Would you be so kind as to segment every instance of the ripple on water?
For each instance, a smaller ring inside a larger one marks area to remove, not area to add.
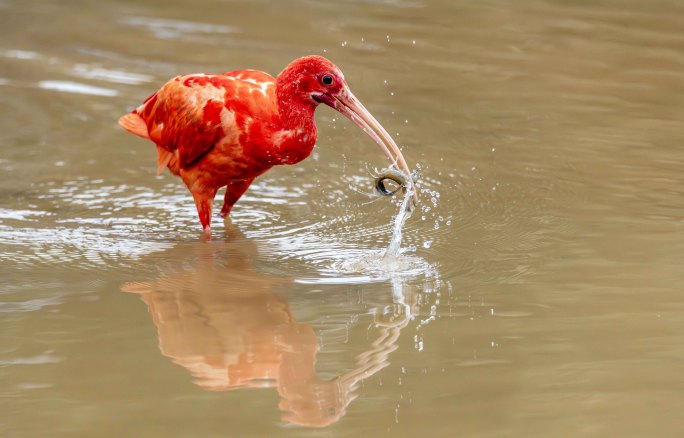
[[[25,268],[58,264],[68,269],[121,268],[129,267],[146,254],[162,251],[183,241],[196,241],[200,235],[194,204],[183,186],[174,181],[154,188],[81,178],[57,184],[52,181],[36,187],[35,202],[30,208],[0,210],[0,245],[13,249],[0,253],[0,259],[11,260],[19,266]],[[358,208],[352,203],[332,203],[320,198],[312,200],[312,192],[327,193],[333,190],[334,181],[330,187],[300,185],[293,187],[287,177],[262,179],[255,184],[232,214],[232,221],[247,237],[264,243],[263,258],[275,261],[276,268],[314,277],[323,277],[328,281],[385,280],[393,276],[411,277],[436,275],[436,267],[427,262],[416,245],[409,245],[395,257],[382,257],[392,236],[391,219],[398,207],[388,201],[379,208]],[[224,224],[215,216],[213,229],[215,238],[222,238]],[[420,228],[409,220],[408,239],[419,239]],[[222,200],[220,194],[216,199],[217,209]]]
[[[449,262],[439,269],[443,278],[452,278],[476,275],[480,278],[486,278],[498,281],[513,282],[534,271],[533,266],[540,261],[544,248],[550,244],[549,230],[557,230],[564,225],[557,218],[549,215],[549,204],[554,197],[548,195],[554,188],[542,182],[535,184],[524,184],[525,175],[512,175],[509,171],[485,174],[476,170],[471,172],[459,172],[451,169],[427,168],[420,182],[421,204],[407,224],[405,232],[406,248],[416,248],[417,252],[428,260],[445,260],[446,254]]]
[[[409,278],[422,276],[429,277],[437,277],[437,271],[435,267],[421,257],[401,252],[395,255],[386,253],[385,249],[381,250],[372,250],[364,251],[359,254],[333,261],[327,274],[339,273],[346,274],[354,274],[358,273],[365,274],[374,279],[384,279],[400,277]]]
[[[293,184],[291,175],[267,177],[256,182],[232,213],[232,222],[248,237],[265,243],[264,258],[277,262],[272,269],[296,272],[304,279],[321,277],[321,281],[357,282],[386,280],[393,276],[413,277],[422,276],[451,276],[488,269],[493,261],[515,256],[511,249],[534,248],[542,242],[534,227],[519,227],[520,218],[513,214],[508,203],[516,201],[513,195],[503,202],[490,192],[480,190],[478,181],[461,176],[437,177],[428,173],[419,183],[422,203],[405,224],[403,249],[396,259],[382,257],[392,235],[392,219],[399,205],[384,198],[369,205],[346,199],[355,196],[353,191],[340,191],[338,182],[322,180],[316,184]],[[38,187],[34,209],[3,209],[0,213],[0,243],[22,249],[11,251],[14,261],[25,267],[55,263],[74,269],[86,269],[105,266],[126,267],[146,254],[161,251],[182,241],[197,240],[200,234],[194,204],[183,186],[176,181],[166,182],[150,187],[110,183],[82,178],[58,184],[50,183]],[[474,245],[487,249],[489,260],[474,260],[471,253]],[[214,235],[221,237],[223,224],[219,217],[214,217]],[[511,276],[524,275],[525,269],[516,265],[511,268]],[[449,263],[442,267],[435,261],[449,252]],[[359,178],[355,183],[368,185],[368,180]],[[220,194],[216,199],[217,209],[222,200]],[[6,252],[0,258],[11,257]]]
[[[437,277],[437,269],[417,254],[409,254],[416,249],[402,249],[398,246],[401,242],[401,234],[406,214],[406,204],[410,198],[406,197],[399,207],[396,215],[387,224],[370,229],[361,222],[356,226],[352,225],[357,216],[347,215],[299,228],[296,236],[289,233],[275,240],[285,247],[290,247],[289,252],[315,266],[320,277],[315,279],[303,278],[299,282],[322,283],[363,283],[371,281],[381,281],[400,278],[404,279],[421,276]],[[367,239],[373,235],[383,235],[385,243],[379,248]],[[329,238],[331,229],[341,230],[334,241]],[[333,227],[333,223],[346,222],[346,227]]]

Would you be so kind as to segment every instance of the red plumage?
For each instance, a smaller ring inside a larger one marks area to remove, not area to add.
[[[119,124],[131,133],[151,140],[157,145],[159,173],[167,166],[173,174],[181,177],[193,196],[203,228],[209,231],[212,203],[218,188],[227,187],[221,215],[226,216],[254,179],[276,164],[295,164],[310,155],[316,141],[317,133],[313,115],[318,104],[322,102],[342,112],[358,124],[386,150],[378,136],[368,131],[370,121],[363,122],[357,117],[372,117],[350,92],[339,69],[327,59],[315,55],[294,60],[276,79],[266,73],[253,70],[239,70],[223,74],[193,74],[173,78],[135,110],[119,119]],[[399,151],[399,165],[405,162]]]

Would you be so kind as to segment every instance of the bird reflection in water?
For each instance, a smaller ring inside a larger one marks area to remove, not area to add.
[[[401,330],[410,320],[412,306],[405,304],[400,284],[394,283],[394,304],[377,313],[375,323],[380,336],[369,345],[367,350],[356,357],[354,368],[328,380],[317,378],[315,365],[319,344],[313,326],[295,321],[282,287],[293,282],[292,278],[271,276],[260,272],[253,266],[258,254],[256,243],[247,239],[231,224],[226,241],[193,246],[194,253],[186,248],[178,254],[178,263],[154,281],[128,283],[123,286],[122,291],[139,294],[147,306],[158,333],[159,347],[162,353],[191,372],[197,385],[207,390],[224,391],[242,388],[276,388],[281,398],[279,405],[285,422],[312,427],[323,427],[336,422],[345,414],[346,407],[356,396],[355,392],[359,383],[389,365],[388,356],[395,349]]]

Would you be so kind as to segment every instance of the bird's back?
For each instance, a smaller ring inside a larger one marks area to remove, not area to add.
[[[194,74],[175,77],[169,81],[131,113],[120,118],[119,123],[128,131],[145,138],[149,138],[166,151],[176,154],[181,168],[188,167],[219,143],[224,142],[245,143],[246,137],[250,135],[250,128],[254,120],[270,123],[277,115],[277,105],[275,95],[275,79],[266,73],[253,70],[239,70],[223,74]]]

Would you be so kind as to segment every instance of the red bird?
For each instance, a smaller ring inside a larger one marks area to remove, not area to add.
[[[396,143],[350,91],[339,68],[321,56],[306,56],[293,61],[275,78],[264,72],[253,70],[238,70],[223,74],[193,74],[173,78],[135,110],[119,119],[119,124],[129,132],[151,140],[156,144],[158,174],[166,167],[183,180],[193,196],[204,231],[209,233],[213,200],[219,188],[227,186],[221,214],[224,218],[254,180],[274,165],[298,163],[310,155],[318,136],[313,113],[319,104],[323,103],[337,110],[363,129],[380,147],[390,160],[391,165],[410,175],[410,170]],[[412,187],[415,203],[417,199],[416,190]]]

